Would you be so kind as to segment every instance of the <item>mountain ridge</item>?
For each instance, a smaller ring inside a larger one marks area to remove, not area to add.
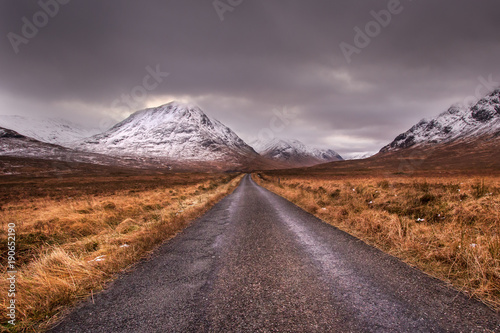
[[[303,144],[300,140],[292,139],[274,138],[265,142],[257,141],[252,144],[257,152],[265,158],[287,164],[290,167],[302,167],[335,161],[344,160],[341,156],[332,149],[320,149]]]
[[[99,154],[75,151],[70,148],[55,144],[40,141],[34,138],[28,137],[10,129],[0,127],[0,157],[28,159],[42,161],[58,163],[79,163],[130,168],[161,168],[151,160],[131,159],[126,159]],[[6,164],[1,166],[5,168]]]
[[[30,137],[43,142],[60,145],[68,147],[73,142],[96,134],[100,132],[99,128],[88,127],[60,118],[27,117],[16,115],[0,115],[0,127],[6,128],[14,131],[27,137]]]
[[[455,105],[451,106],[448,110],[431,119],[423,119],[413,126],[407,131],[397,136],[392,142],[385,146],[379,151],[383,153],[407,148],[446,143],[461,140],[475,140],[479,138],[493,135],[494,136],[500,133],[500,89],[497,89],[488,94],[470,107],[466,107]]]

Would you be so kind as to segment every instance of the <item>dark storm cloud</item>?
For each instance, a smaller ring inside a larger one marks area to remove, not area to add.
[[[262,129],[268,127],[273,115],[272,110],[287,107],[297,111],[297,117],[278,135],[298,138],[308,143],[337,147],[342,152],[357,150],[375,150],[421,118],[431,116],[475,93],[479,75],[500,82],[498,61],[500,53],[498,1],[401,0],[398,13],[371,40],[369,44],[351,55],[351,63],[347,62],[339,45],[343,42],[355,46],[355,26],[364,30],[367,23],[374,20],[371,11],[387,10],[390,1],[245,1],[224,14],[222,22],[211,1],[72,1],[60,6],[58,12],[25,44],[18,44],[19,53],[14,52],[8,33],[22,35],[23,17],[30,21],[42,9],[37,1],[3,1],[0,6],[0,33],[2,37],[0,52],[0,113],[46,112],[52,108],[71,116],[76,113],[100,115],[117,113],[111,106],[142,84],[149,67],[170,73],[157,87],[148,90],[147,99],[138,101],[132,108],[139,108],[147,104],[168,102],[167,98],[183,98],[196,102],[209,113],[230,126],[246,140],[254,139]],[[134,111],[121,109],[122,114]],[[56,0],[41,0],[46,4]]]

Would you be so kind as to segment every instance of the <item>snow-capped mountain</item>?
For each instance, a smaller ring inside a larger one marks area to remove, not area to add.
[[[174,102],[157,107],[145,109],[134,113],[126,119],[104,132],[80,141],[74,145],[75,149],[118,156],[136,156],[151,157],[174,163],[207,162],[223,163],[227,168],[242,165],[244,161],[250,161],[261,157],[230,129],[218,121],[209,117],[198,107]]]
[[[0,115],[0,127],[8,128],[21,134],[44,142],[56,144],[69,147],[70,143],[84,138],[89,137],[101,132],[98,128],[89,128],[72,122],[57,118],[46,118],[36,117],[16,116]]]
[[[61,146],[40,141],[23,135],[15,131],[6,128],[0,127],[0,156],[10,156],[27,158],[50,159],[69,159],[71,150]]]
[[[458,140],[469,140],[490,135],[500,135],[500,88],[485,97],[479,100],[476,104],[471,107],[467,107],[453,106],[435,118],[430,120],[424,119],[415,125],[408,131],[397,136],[393,142],[381,149],[381,152],[393,151],[405,148],[442,143],[446,143]]]
[[[370,151],[366,152],[358,152],[350,153],[346,155],[343,155],[343,156],[345,160],[354,160],[365,159],[371,157],[377,153],[377,151]]]
[[[312,165],[329,162],[343,160],[339,154],[330,149],[320,149],[308,146],[297,140],[292,140],[275,138],[266,142],[254,142],[253,146],[259,154],[264,157],[272,160],[281,162],[294,167],[312,166]]]
[[[40,141],[23,135],[15,131],[0,127],[0,157],[20,158],[25,159],[43,161],[55,161],[69,163],[81,163],[132,168],[145,167],[161,167],[150,161],[146,161],[138,159],[122,159],[94,153],[80,152],[61,146]]]

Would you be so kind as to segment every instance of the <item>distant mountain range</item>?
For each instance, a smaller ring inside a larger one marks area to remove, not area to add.
[[[354,160],[365,159],[375,155],[379,151],[370,151],[366,152],[358,152],[350,153],[342,157],[346,160]]]
[[[335,161],[340,161],[344,159],[332,149],[320,149],[308,146],[297,140],[282,139],[278,138],[274,138],[266,142],[254,142],[252,145],[260,155],[268,159],[280,162],[292,167],[301,167],[308,166]]]
[[[397,136],[394,141],[381,149],[381,152],[390,152],[412,147],[412,148],[430,146],[461,141],[471,141],[487,138],[498,138],[500,135],[500,89],[497,89],[480,100],[471,107],[465,107],[453,106],[433,119],[424,119],[412,127],[407,131]]]
[[[276,151],[281,148],[281,155],[273,154],[268,150],[264,156],[258,153],[235,134],[232,130],[215,119],[209,117],[197,106],[173,102],[161,106],[138,111],[108,130],[96,134],[97,130],[85,128],[62,120],[54,119],[37,120],[16,116],[0,116],[0,123],[5,124],[0,141],[0,156],[9,156],[59,160],[67,156],[68,161],[80,161],[84,163],[111,164],[122,165],[126,164],[169,169],[175,170],[216,171],[285,168],[316,164],[341,159],[334,151],[313,149],[306,147],[298,141],[289,141],[285,147],[284,141],[274,147]]]
[[[97,134],[102,131],[97,128],[84,127],[84,126],[58,118],[29,117],[21,116],[0,115],[0,127],[10,129],[17,132],[22,135],[36,139],[43,142],[67,146],[72,142]]]
[[[0,116],[0,158],[35,159],[122,167],[147,168],[180,171],[218,171],[296,168],[344,160],[339,154],[330,149],[319,149],[307,146],[300,141],[276,138],[267,142],[254,142],[251,147],[235,134],[231,129],[205,114],[198,106],[172,102],[161,106],[138,111],[101,134],[95,129],[90,129],[59,119],[37,119],[15,116]],[[453,106],[433,119],[422,120],[382,149],[374,158],[387,158],[399,153],[415,150],[433,150],[435,160],[439,154],[453,156],[460,153],[460,147],[464,147],[463,153],[470,159],[475,155],[482,157],[475,162],[488,164],[488,156],[498,156],[500,140],[500,88],[481,99],[471,107]],[[361,155],[354,158],[363,158],[369,155]]]

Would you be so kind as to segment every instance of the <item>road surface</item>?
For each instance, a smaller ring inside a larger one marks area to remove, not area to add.
[[[479,302],[470,299],[440,281],[428,276],[392,257],[321,221],[284,199],[256,185],[249,176],[245,176],[238,188],[176,237],[162,246],[148,259],[141,262],[131,271],[121,275],[108,289],[94,296],[94,304],[89,300],[78,307],[51,332],[317,332],[500,332],[500,316]]]

